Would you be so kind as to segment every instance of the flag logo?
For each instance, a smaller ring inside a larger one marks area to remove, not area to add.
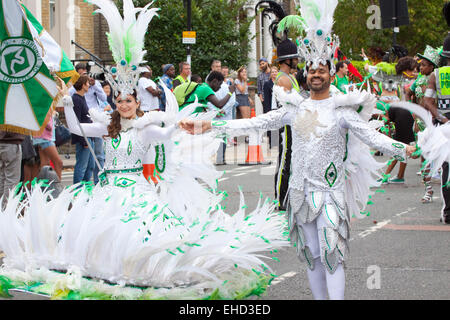
[[[0,72],[0,81],[12,84],[22,83],[36,76],[40,69],[43,63],[38,50],[33,40],[18,37],[16,38],[10,38],[3,41],[0,47],[0,59],[1,63]]]

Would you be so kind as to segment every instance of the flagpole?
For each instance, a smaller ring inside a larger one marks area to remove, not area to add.
[[[75,117],[78,125],[83,136],[92,155],[94,159],[99,170],[100,172],[102,169],[93,149],[82,127],[80,122],[79,121],[78,117]]]

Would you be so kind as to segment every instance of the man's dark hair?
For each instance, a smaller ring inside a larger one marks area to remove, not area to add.
[[[219,82],[224,81],[224,77],[222,73],[217,71],[212,71],[208,76],[208,82],[212,82],[213,80],[217,79]]]
[[[84,63],[78,63],[77,65],[76,63],[75,69],[77,72],[81,69],[87,70],[87,65]]]
[[[396,65],[396,71],[397,75],[402,75],[403,72],[407,70],[415,70],[418,64],[416,60],[412,57],[407,56],[399,59]]]
[[[196,82],[198,82],[202,80],[201,76],[197,74],[193,74],[191,77],[191,81]]]
[[[81,75],[77,81],[76,81],[74,85],[73,85],[76,91],[77,91],[81,90],[83,85],[85,85],[88,81],[89,83],[89,77],[85,75]]]

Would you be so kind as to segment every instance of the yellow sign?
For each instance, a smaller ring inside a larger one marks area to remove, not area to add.
[[[196,38],[196,31],[183,31],[183,38]]]
[[[196,42],[196,31],[183,31],[183,44],[195,44]]]

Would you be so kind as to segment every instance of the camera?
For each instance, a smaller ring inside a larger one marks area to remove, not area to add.
[[[93,78],[93,79],[101,81],[105,81],[106,80],[104,72],[94,73],[96,72],[91,72],[91,67],[96,64],[95,63],[91,61],[89,62],[88,62],[86,66],[89,77]]]

